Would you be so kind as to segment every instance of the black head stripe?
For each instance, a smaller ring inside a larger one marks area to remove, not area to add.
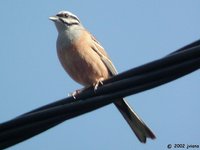
[[[79,19],[76,17],[72,15],[70,15],[67,13],[62,13],[55,15],[58,16],[60,18],[72,18],[79,22],[80,23]]]

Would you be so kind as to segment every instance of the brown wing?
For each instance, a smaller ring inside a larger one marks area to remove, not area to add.
[[[89,33],[91,36],[92,40],[93,40],[95,45],[100,52],[105,56],[108,58],[110,57],[108,55],[102,46],[101,45],[99,41],[90,33]]]
[[[90,34],[93,41],[94,41],[92,47],[93,50],[98,54],[105,65],[110,73],[111,77],[112,76],[117,74],[117,71],[115,67],[110,59],[108,55],[104,49],[101,45],[92,34],[88,33]]]

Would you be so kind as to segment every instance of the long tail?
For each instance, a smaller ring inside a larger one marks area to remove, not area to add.
[[[147,126],[139,117],[133,110],[129,105],[124,99],[121,99],[119,100],[114,103],[115,105],[121,113],[133,131],[139,140],[140,142],[145,143],[146,143],[146,138],[156,139],[154,138],[156,138],[152,131],[147,127]]]

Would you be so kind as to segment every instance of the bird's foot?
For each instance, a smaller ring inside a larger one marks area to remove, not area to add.
[[[77,89],[79,90],[75,90],[74,92],[67,94],[70,96],[72,96],[76,101],[78,94],[80,94],[82,91],[82,89]]]
[[[103,82],[104,78],[100,78],[97,82],[93,84],[94,88],[94,92],[96,92],[96,91],[100,85],[103,85]]]

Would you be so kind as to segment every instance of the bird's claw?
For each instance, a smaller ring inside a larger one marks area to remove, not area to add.
[[[99,86],[99,85],[103,85],[103,80],[105,79],[101,78],[93,85],[94,87],[94,92],[96,92]]]
[[[78,99],[76,98],[78,94],[80,94],[82,90],[77,90],[75,91],[74,92],[69,94],[70,97],[71,95],[74,99]]]

